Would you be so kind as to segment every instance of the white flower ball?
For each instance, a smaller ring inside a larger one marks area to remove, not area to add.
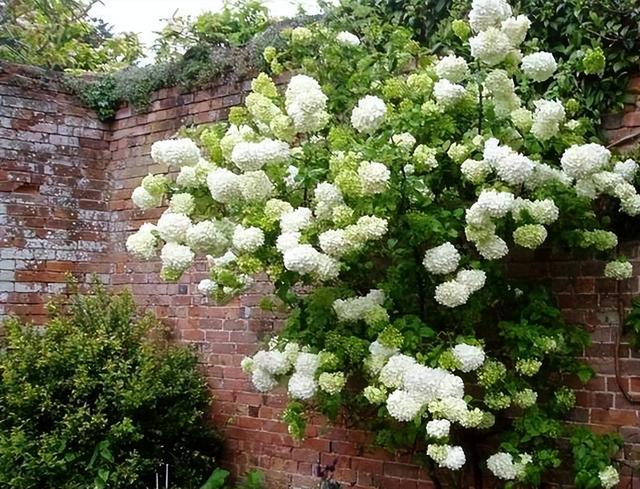
[[[134,189],[131,197],[133,202],[135,206],[142,210],[148,210],[156,207],[162,204],[162,195],[153,195],[146,190],[142,187],[138,187]]]
[[[231,159],[238,168],[243,171],[254,171],[259,170],[265,165],[272,163],[277,163],[287,161],[290,156],[290,148],[286,142],[268,139],[265,139],[259,142],[241,142],[234,146],[231,155]]]
[[[337,34],[336,39],[339,43],[351,46],[357,46],[360,44],[360,40],[357,36],[352,33],[345,31],[343,31]]]
[[[200,182],[196,168],[191,166],[183,166],[180,170],[179,174],[176,178],[176,184],[181,187],[186,188],[192,188],[198,186]]]
[[[426,426],[426,431],[428,436],[436,438],[443,438],[448,436],[449,434],[451,424],[450,421],[442,419],[438,419],[429,421]]]
[[[441,79],[446,79],[453,83],[459,83],[465,80],[469,75],[469,68],[466,61],[462,58],[454,55],[449,55],[439,60],[435,67],[436,74]]]
[[[509,250],[505,241],[497,235],[493,235],[485,239],[476,242],[476,248],[482,257],[488,260],[497,260],[502,258],[508,254]]]
[[[581,145],[573,145],[565,151],[561,159],[561,166],[566,175],[575,179],[581,179],[590,176],[606,167],[609,163],[611,156],[611,152],[606,148],[598,144],[592,143]]]
[[[638,165],[633,159],[628,159],[623,162],[617,162],[614,167],[614,172],[622,176],[625,180],[629,182],[633,182],[638,169]]]
[[[241,192],[240,179],[238,175],[224,168],[220,168],[210,172],[207,176],[207,185],[213,199],[218,202],[225,204],[230,203],[241,198],[242,194]]]
[[[437,286],[435,290],[435,300],[440,304],[447,307],[454,308],[464,304],[468,301],[471,292],[467,286],[456,281],[452,279],[452,281],[445,282]]]
[[[504,0],[473,0],[472,4],[472,8],[469,14],[469,22],[472,28],[476,33],[487,29],[491,27],[495,27],[499,26],[501,22],[512,16],[512,10],[509,4]]]
[[[287,250],[284,252],[283,257],[284,265],[287,270],[303,274],[308,274],[317,270],[319,263],[321,253],[319,252],[309,244],[303,244]]]
[[[294,210],[283,213],[280,218],[280,227],[283,232],[294,232],[303,230],[307,228],[312,224],[313,218],[313,213],[309,208],[303,207],[299,207]]]
[[[400,390],[396,390],[389,395],[386,402],[386,406],[390,416],[395,419],[402,422],[408,422],[413,420],[419,413],[423,406],[407,392]]]
[[[459,253],[450,241],[437,247],[431,249],[426,252],[423,260],[423,264],[430,273],[437,274],[446,274],[454,272],[457,268],[461,257]]]
[[[195,256],[189,247],[172,242],[168,242],[163,247],[161,251],[161,259],[163,267],[178,272],[182,272],[191,266]]]
[[[165,164],[171,167],[175,167],[192,166],[197,164],[201,157],[200,151],[196,144],[191,139],[183,138],[155,142],[152,146],[151,151],[151,156],[154,162],[160,164]]]
[[[314,378],[300,373],[294,373],[290,378],[288,386],[288,393],[291,398],[301,400],[307,400],[314,396],[317,390],[318,385]]]
[[[466,373],[478,369],[485,362],[485,354],[481,347],[461,343],[455,346],[452,350],[453,355],[461,365],[460,370]]]
[[[169,204],[169,209],[172,213],[183,214],[188,215],[192,213],[195,208],[195,200],[193,196],[189,193],[175,193],[171,198]]]
[[[535,107],[533,124],[531,128],[531,132],[539,141],[546,141],[557,135],[560,129],[560,125],[564,122],[566,115],[564,107],[560,101],[537,100],[533,103]]]
[[[295,372],[310,377],[314,377],[317,370],[320,364],[320,359],[319,355],[311,353],[305,352],[299,352],[296,358],[295,365]]]
[[[276,242],[276,249],[282,254],[289,250],[298,246],[301,235],[301,233],[297,232],[289,232],[281,234],[277,239]]]
[[[406,355],[398,354],[389,358],[389,359],[382,369],[379,375],[379,380],[385,387],[392,388],[401,388],[403,385],[404,374],[408,369],[416,364],[415,359]]]
[[[345,236],[345,232],[340,229],[335,230],[329,230],[324,232],[319,235],[319,245],[322,251],[327,254],[336,257],[342,257],[349,249],[349,244]]]
[[[202,221],[188,228],[186,236],[186,243],[194,252],[210,253],[216,256],[220,256],[226,252],[229,246],[229,240],[222,230],[220,225],[212,221]]]
[[[537,52],[526,56],[521,61],[521,67],[525,75],[526,76],[536,82],[542,82],[547,80],[553,76],[557,69],[557,64],[552,54],[547,52]]]
[[[465,97],[465,88],[461,85],[452,83],[446,79],[441,79],[434,84],[433,93],[435,99],[438,104],[446,108],[455,104]]]
[[[325,254],[320,254],[318,257],[318,261],[315,272],[318,276],[319,280],[324,281],[332,280],[338,277],[340,272],[340,263],[336,259],[329,256]]]
[[[391,174],[388,168],[383,163],[363,161],[358,168],[358,174],[363,192],[366,194],[371,195],[377,194],[386,191]]]
[[[514,480],[518,474],[511,454],[500,452],[488,457],[487,463],[487,467],[494,475],[496,477],[503,480]]]
[[[239,225],[234,230],[232,241],[233,245],[240,253],[251,253],[257,251],[264,243],[265,236],[263,231],[256,227],[245,228]]]
[[[516,17],[511,17],[501,22],[501,30],[509,39],[512,45],[516,47],[523,43],[530,27],[531,23],[526,15],[519,15]]]
[[[460,169],[463,176],[472,183],[477,184],[484,182],[491,172],[491,166],[484,160],[477,160],[467,159],[462,164]]]
[[[513,51],[513,47],[510,40],[506,34],[494,27],[491,27],[486,30],[478,33],[476,36],[469,39],[471,54],[474,58],[489,66],[493,66],[497,65],[505,60],[509,53]]]
[[[255,388],[260,392],[265,393],[270,391],[274,389],[278,384],[278,383],[272,375],[265,371],[259,368],[254,368],[252,372],[252,382]]]
[[[383,122],[387,112],[387,107],[383,100],[378,97],[368,95],[359,100],[358,104],[353,110],[351,117],[351,122],[353,126],[358,132],[368,134],[372,133],[378,129]]]
[[[207,296],[213,292],[217,289],[217,283],[210,279],[204,279],[199,282],[199,283],[197,287],[198,291],[203,295]]]
[[[143,227],[135,233],[129,236],[126,242],[126,248],[128,252],[143,260],[151,260],[156,254],[156,249],[158,241],[155,235],[151,231],[149,227],[145,228],[145,224]]]
[[[330,118],[326,110],[327,96],[323,93],[319,84],[315,79],[305,75],[296,75],[291,78],[285,94],[285,106],[288,114],[292,120],[295,128],[297,132],[305,133],[318,131],[326,125]]]
[[[619,475],[614,466],[609,466],[599,472],[598,477],[603,488],[606,489],[611,489],[619,484],[620,480]]]
[[[161,238],[166,242],[184,242],[186,239],[187,232],[191,226],[191,219],[187,216],[183,214],[174,213],[166,211],[162,215],[158,221],[157,226],[157,230]]]
[[[261,170],[257,171],[249,171],[239,176],[239,185],[241,194],[244,200],[248,202],[263,202],[270,198],[274,190],[274,186],[264,171]]]
[[[399,147],[408,149],[408,150],[412,149],[416,142],[416,138],[412,134],[408,132],[403,132],[405,133],[394,134],[391,138],[392,143]]]
[[[481,270],[460,270],[456,276],[456,281],[468,287],[471,293],[476,292],[484,287],[486,280],[486,273]]]
[[[290,366],[286,358],[282,352],[275,350],[263,350],[256,353],[253,358],[254,366],[274,376],[286,374],[290,368]]]

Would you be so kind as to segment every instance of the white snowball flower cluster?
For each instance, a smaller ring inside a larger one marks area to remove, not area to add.
[[[467,159],[462,164],[460,169],[464,177],[472,183],[477,184],[484,182],[491,172],[491,166],[484,160],[479,160]]]
[[[156,226],[145,222],[137,232],[129,236],[126,242],[126,248],[128,252],[143,260],[151,260],[156,254],[158,240],[154,233]]]
[[[503,62],[514,49],[510,38],[501,30],[490,26],[488,29],[480,32],[474,37],[469,40],[471,51],[471,56],[489,66],[494,66]]]
[[[608,263],[605,267],[604,273],[605,277],[610,278],[617,280],[624,280],[632,277],[633,273],[633,267],[631,263],[622,261],[613,261]]]
[[[294,246],[284,251],[283,256],[284,265],[287,270],[293,271],[302,274],[309,274],[315,271],[318,267],[321,253],[317,251],[314,247],[308,244],[304,244]]]
[[[190,218],[184,214],[174,213],[167,211],[165,211],[157,222],[157,230],[161,238],[167,243],[172,242],[183,243],[186,239],[187,233],[192,224]]]
[[[559,101],[538,100],[534,102],[535,110],[533,124],[531,130],[532,134],[541,141],[546,141],[557,135],[560,129],[560,125],[565,121],[566,113],[563,104]]]
[[[336,39],[339,43],[351,46],[358,46],[361,42],[359,38],[354,33],[343,31],[337,34]]]
[[[300,207],[293,210],[285,212],[280,216],[280,227],[283,232],[295,232],[303,230],[309,227],[313,221],[313,214],[310,208]]]
[[[405,132],[398,134],[394,134],[391,139],[392,143],[402,148],[411,149],[416,145],[416,139],[411,133]]]
[[[477,346],[461,343],[452,348],[453,355],[460,365],[460,370],[466,373],[477,369],[482,366],[485,360],[485,354],[483,349]]]
[[[320,86],[316,80],[306,75],[295,75],[290,81],[285,94],[285,105],[288,115],[292,120],[296,131],[303,133],[313,132],[321,130],[328,122],[330,117],[326,110],[327,97],[322,91]]]
[[[332,220],[334,215],[335,208],[344,205],[342,193],[336,185],[326,182],[322,182],[316,186],[314,191],[315,211],[315,216],[320,220]]]
[[[561,166],[566,175],[576,180],[586,178],[603,169],[609,164],[611,156],[611,152],[606,148],[598,144],[592,143],[581,145],[573,145],[565,151],[561,159]]]
[[[240,176],[224,168],[219,168],[210,172],[207,176],[207,185],[212,198],[216,201],[224,204],[228,204],[242,197],[242,192],[240,183],[241,181]]]
[[[464,304],[468,301],[471,293],[469,287],[455,280],[451,280],[441,284],[436,287],[434,296],[436,301],[441,305],[451,308],[454,308]]]
[[[510,17],[502,21],[501,25],[501,29],[515,47],[523,43],[531,25],[531,22],[526,15],[519,15],[516,17]]]
[[[430,273],[437,274],[446,274],[454,272],[458,267],[461,256],[455,247],[449,241],[437,247],[431,249],[426,252],[423,260],[423,264]]]
[[[238,182],[242,198],[248,202],[263,202],[270,198],[274,190],[274,186],[264,171],[260,170],[258,171],[249,171],[240,175]]]
[[[536,82],[542,82],[547,80],[553,76],[557,69],[557,64],[552,54],[547,52],[540,51],[523,57],[521,64],[521,68],[526,76]]]
[[[613,171],[617,174],[621,176],[628,182],[633,183],[638,170],[638,165],[635,161],[631,159],[626,160],[621,162],[617,162],[614,166]]]
[[[434,84],[433,93],[435,99],[438,104],[446,108],[452,106],[464,98],[466,93],[465,87],[461,85],[453,83],[446,79],[441,79]]]
[[[373,288],[368,294],[364,296],[345,299],[338,299],[334,301],[333,308],[337,316],[339,321],[350,322],[354,322],[359,320],[363,320],[373,311],[380,309],[384,303],[385,297],[383,292]]]
[[[171,167],[175,167],[192,166],[197,164],[201,157],[200,151],[196,144],[191,139],[185,138],[180,139],[174,139],[155,142],[152,146],[151,151],[151,156],[154,162],[167,165]]]
[[[435,419],[437,420],[432,420],[427,423],[426,428],[427,435],[434,438],[444,438],[448,436],[450,431],[451,422],[449,420],[441,419]]]
[[[229,239],[225,232],[224,226],[217,222],[208,221],[202,221],[192,226],[187,230],[186,239],[187,245],[195,252],[209,253],[215,256],[223,255],[227,250],[230,244]]]
[[[387,166],[381,163],[364,161],[359,164],[358,171],[358,175],[363,193],[370,195],[374,195],[385,191],[391,176],[391,173]]]
[[[515,462],[512,455],[504,452],[500,452],[493,455],[487,459],[487,467],[494,475],[496,477],[503,480],[514,480],[522,478],[525,473],[526,467],[532,460],[531,456],[527,454],[519,454],[519,462]]]
[[[469,14],[469,22],[472,28],[476,33],[487,29],[491,27],[498,27],[512,15],[512,10],[509,4],[504,0],[473,0],[471,10]]]
[[[260,228],[252,227],[246,228],[240,225],[235,228],[232,238],[233,247],[240,253],[252,253],[258,250],[264,243],[265,238],[264,233]]]
[[[484,88],[491,97],[494,107],[494,111],[497,117],[503,119],[508,117],[520,108],[522,103],[520,98],[516,95],[514,82],[510,75],[505,70],[499,69],[495,69],[488,74],[484,82]]]
[[[613,466],[609,466],[599,472],[598,477],[603,488],[606,489],[611,489],[617,486],[620,482],[620,478],[617,470]]]
[[[532,218],[536,224],[548,225],[551,224],[557,220],[559,216],[559,210],[555,203],[552,199],[548,199],[531,201],[530,199],[515,198],[511,212],[514,219],[517,222],[522,220],[525,214]]]
[[[467,227],[465,229],[465,233],[468,239],[475,244],[478,251],[486,260],[497,260],[507,255],[508,249],[506,242],[501,238],[495,234],[495,225],[492,220],[503,218],[512,210],[515,199],[513,194],[509,192],[498,192],[491,190],[483,190],[478,199],[467,211],[466,216]]]
[[[530,177],[534,169],[534,163],[527,157],[514,151],[507,146],[501,146],[496,138],[491,138],[486,141],[483,156],[485,161],[493,168],[500,179],[506,183],[512,185],[521,185]]]
[[[358,104],[353,110],[351,117],[351,123],[356,130],[361,133],[370,134],[377,130],[383,122],[387,112],[387,108],[385,102],[378,97],[369,95],[359,100]]]
[[[162,194],[158,195],[154,195],[152,194],[142,187],[138,187],[134,189],[131,197],[133,202],[135,206],[142,210],[148,210],[157,207],[162,204],[162,200],[163,198]]]
[[[466,462],[466,457],[462,448],[458,446],[442,445],[436,445],[432,444],[427,446],[427,455],[437,463],[439,467],[454,470],[458,470],[463,467]]]
[[[282,141],[267,139],[257,142],[241,142],[235,145],[232,151],[231,158],[234,164],[242,171],[252,171],[259,170],[264,166],[271,163],[278,163],[287,161],[290,156],[290,149],[288,144]]]
[[[435,69],[437,76],[441,79],[445,79],[453,83],[459,83],[465,80],[469,75],[469,68],[466,61],[462,58],[454,55],[449,55],[442,58],[436,63]]]
[[[180,273],[186,270],[192,265],[195,255],[189,247],[173,242],[167,242],[163,247],[161,251],[161,259],[163,268],[175,273]]]

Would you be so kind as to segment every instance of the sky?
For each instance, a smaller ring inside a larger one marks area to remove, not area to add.
[[[160,30],[164,24],[163,20],[171,17],[177,9],[180,15],[190,15],[195,16],[206,10],[216,11],[222,8],[223,0],[102,0],[91,9],[91,15],[102,19],[113,27],[113,32],[133,32],[138,33],[141,40],[148,49],[153,44],[155,37],[154,32]],[[315,0],[265,0],[264,3],[269,7],[272,16],[279,17],[296,15],[298,4],[302,5],[309,13],[317,13],[317,4]]]

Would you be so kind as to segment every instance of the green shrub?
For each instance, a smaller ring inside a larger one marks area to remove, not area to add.
[[[187,349],[168,345],[158,322],[150,316],[136,317],[134,304],[129,294],[112,295],[96,285],[89,295],[73,294],[67,306],[50,305],[51,318],[46,327],[40,328],[11,320],[6,323],[7,337],[0,358],[0,486],[17,489],[151,488],[160,463],[170,463],[172,487],[183,488],[199,487],[210,472],[221,445],[219,437],[207,423],[206,414],[209,403],[209,395],[204,381],[198,372],[195,355]]]

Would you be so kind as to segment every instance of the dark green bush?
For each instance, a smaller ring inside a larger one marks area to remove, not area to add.
[[[16,489],[84,489],[88,488],[131,489],[151,487],[155,484],[155,473],[161,463],[170,464],[172,487],[177,488],[199,488],[210,473],[221,446],[220,438],[208,424],[206,415],[210,398],[204,381],[197,369],[195,354],[187,349],[169,345],[158,322],[150,316],[137,318],[130,294],[110,295],[101,286],[95,286],[89,295],[73,294],[66,306],[50,305],[51,318],[46,327],[41,328],[10,320],[5,324],[7,335],[0,356],[0,487]]]

